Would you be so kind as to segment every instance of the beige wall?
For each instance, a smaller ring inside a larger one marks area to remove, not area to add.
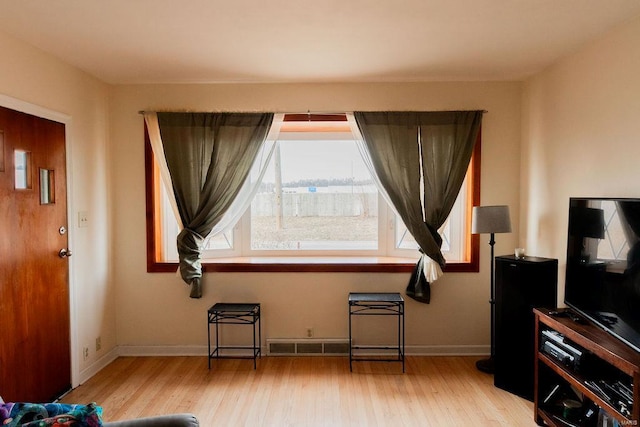
[[[568,221],[568,199],[573,196],[640,197],[640,19],[636,19],[611,32],[526,82],[523,100],[522,197],[521,233],[523,244],[543,254],[560,259],[560,278],[559,300],[562,301],[566,258],[566,233]]]
[[[110,348],[116,346],[115,308],[113,288],[110,284],[111,267],[109,250],[111,238],[109,230],[107,145],[108,137],[108,86],[80,71],[40,51],[0,33],[0,51],[2,55],[2,65],[0,69],[0,93],[6,106],[31,113],[42,112],[68,118],[67,127],[68,173],[70,178],[69,205],[69,225],[70,247],[74,254],[70,259],[73,304],[72,313],[76,319],[72,328],[74,381],[78,380],[79,372],[84,371]],[[86,211],[89,216],[89,225],[85,228],[77,228],[77,211]],[[95,353],[95,339],[99,335],[102,340],[103,348],[102,352]],[[81,356],[82,346],[90,347],[90,358],[85,361]]]
[[[170,352],[172,345],[202,353],[202,347],[206,345],[206,309],[217,301],[254,301],[263,303],[263,337],[280,338],[304,337],[305,327],[314,327],[316,337],[343,338],[348,336],[347,295],[350,291],[404,291],[409,274],[265,273],[208,273],[204,279],[204,297],[199,300],[189,299],[188,289],[175,274],[147,274],[145,260],[145,210],[143,160],[143,120],[138,110],[255,111],[296,112],[315,111],[487,109],[483,125],[482,172],[482,204],[510,204],[513,217],[518,219],[520,152],[521,84],[516,82],[493,83],[360,84],[186,85],[160,85],[118,86],[114,88],[111,107],[111,146],[113,194],[112,198],[115,272],[118,311],[117,320],[118,344],[131,353]],[[429,306],[408,301],[406,311],[408,352],[487,352],[489,341],[489,254],[486,236],[482,236],[481,274],[447,274],[432,286],[432,302]],[[495,249],[498,254],[511,253],[517,242],[518,231],[516,222],[513,234],[500,235]],[[361,331],[365,339],[389,339],[374,328]]]

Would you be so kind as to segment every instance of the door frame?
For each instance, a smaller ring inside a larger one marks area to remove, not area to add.
[[[0,93],[0,106],[17,111],[64,124],[65,128],[65,142],[67,202],[67,210],[68,248],[75,249],[75,237],[73,216],[74,208],[72,186],[72,170],[71,139],[72,117],[66,114],[8,96]],[[73,257],[68,257],[68,266],[69,305],[70,313],[70,339],[71,383],[72,389],[80,385],[80,371],[79,358],[80,350],[78,344],[76,298],[74,274],[75,270]]]

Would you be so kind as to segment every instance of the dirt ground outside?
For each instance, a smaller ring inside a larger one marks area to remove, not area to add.
[[[252,218],[251,240],[253,249],[328,249],[332,246],[336,249],[347,249],[356,248],[360,249],[377,248],[378,232],[378,218],[358,216],[348,217],[338,217],[332,216],[284,217],[282,230],[276,230],[276,216],[257,216]]]

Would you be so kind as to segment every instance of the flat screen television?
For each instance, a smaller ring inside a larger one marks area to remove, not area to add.
[[[565,304],[640,352],[640,199],[618,198],[571,198],[569,205],[569,220],[567,246],[567,262],[565,288]]]

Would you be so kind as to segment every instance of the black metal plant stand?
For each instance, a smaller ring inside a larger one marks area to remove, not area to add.
[[[254,369],[256,369],[256,359],[261,356],[261,342],[260,303],[217,303],[208,309],[208,366],[211,370],[211,359],[214,358],[218,359],[222,358],[235,359],[253,359]],[[219,324],[253,325],[253,343],[251,347],[245,346],[240,346],[220,345],[219,338]],[[221,350],[251,350],[251,354],[247,356],[239,355],[221,355]],[[211,351],[211,324],[215,324],[215,348]],[[258,338],[256,341],[256,324],[258,328]]]
[[[352,363],[356,361],[367,361],[398,362],[402,362],[402,372],[405,373],[405,347],[404,300],[399,293],[350,293],[348,298],[349,304],[349,355],[350,371],[352,371]],[[352,316],[396,316],[398,321],[397,328],[397,346],[357,346],[353,345],[352,334]],[[396,351],[396,356],[391,358],[369,358],[361,356],[354,356],[353,349],[363,349],[370,350],[374,349],[391,350]]]

